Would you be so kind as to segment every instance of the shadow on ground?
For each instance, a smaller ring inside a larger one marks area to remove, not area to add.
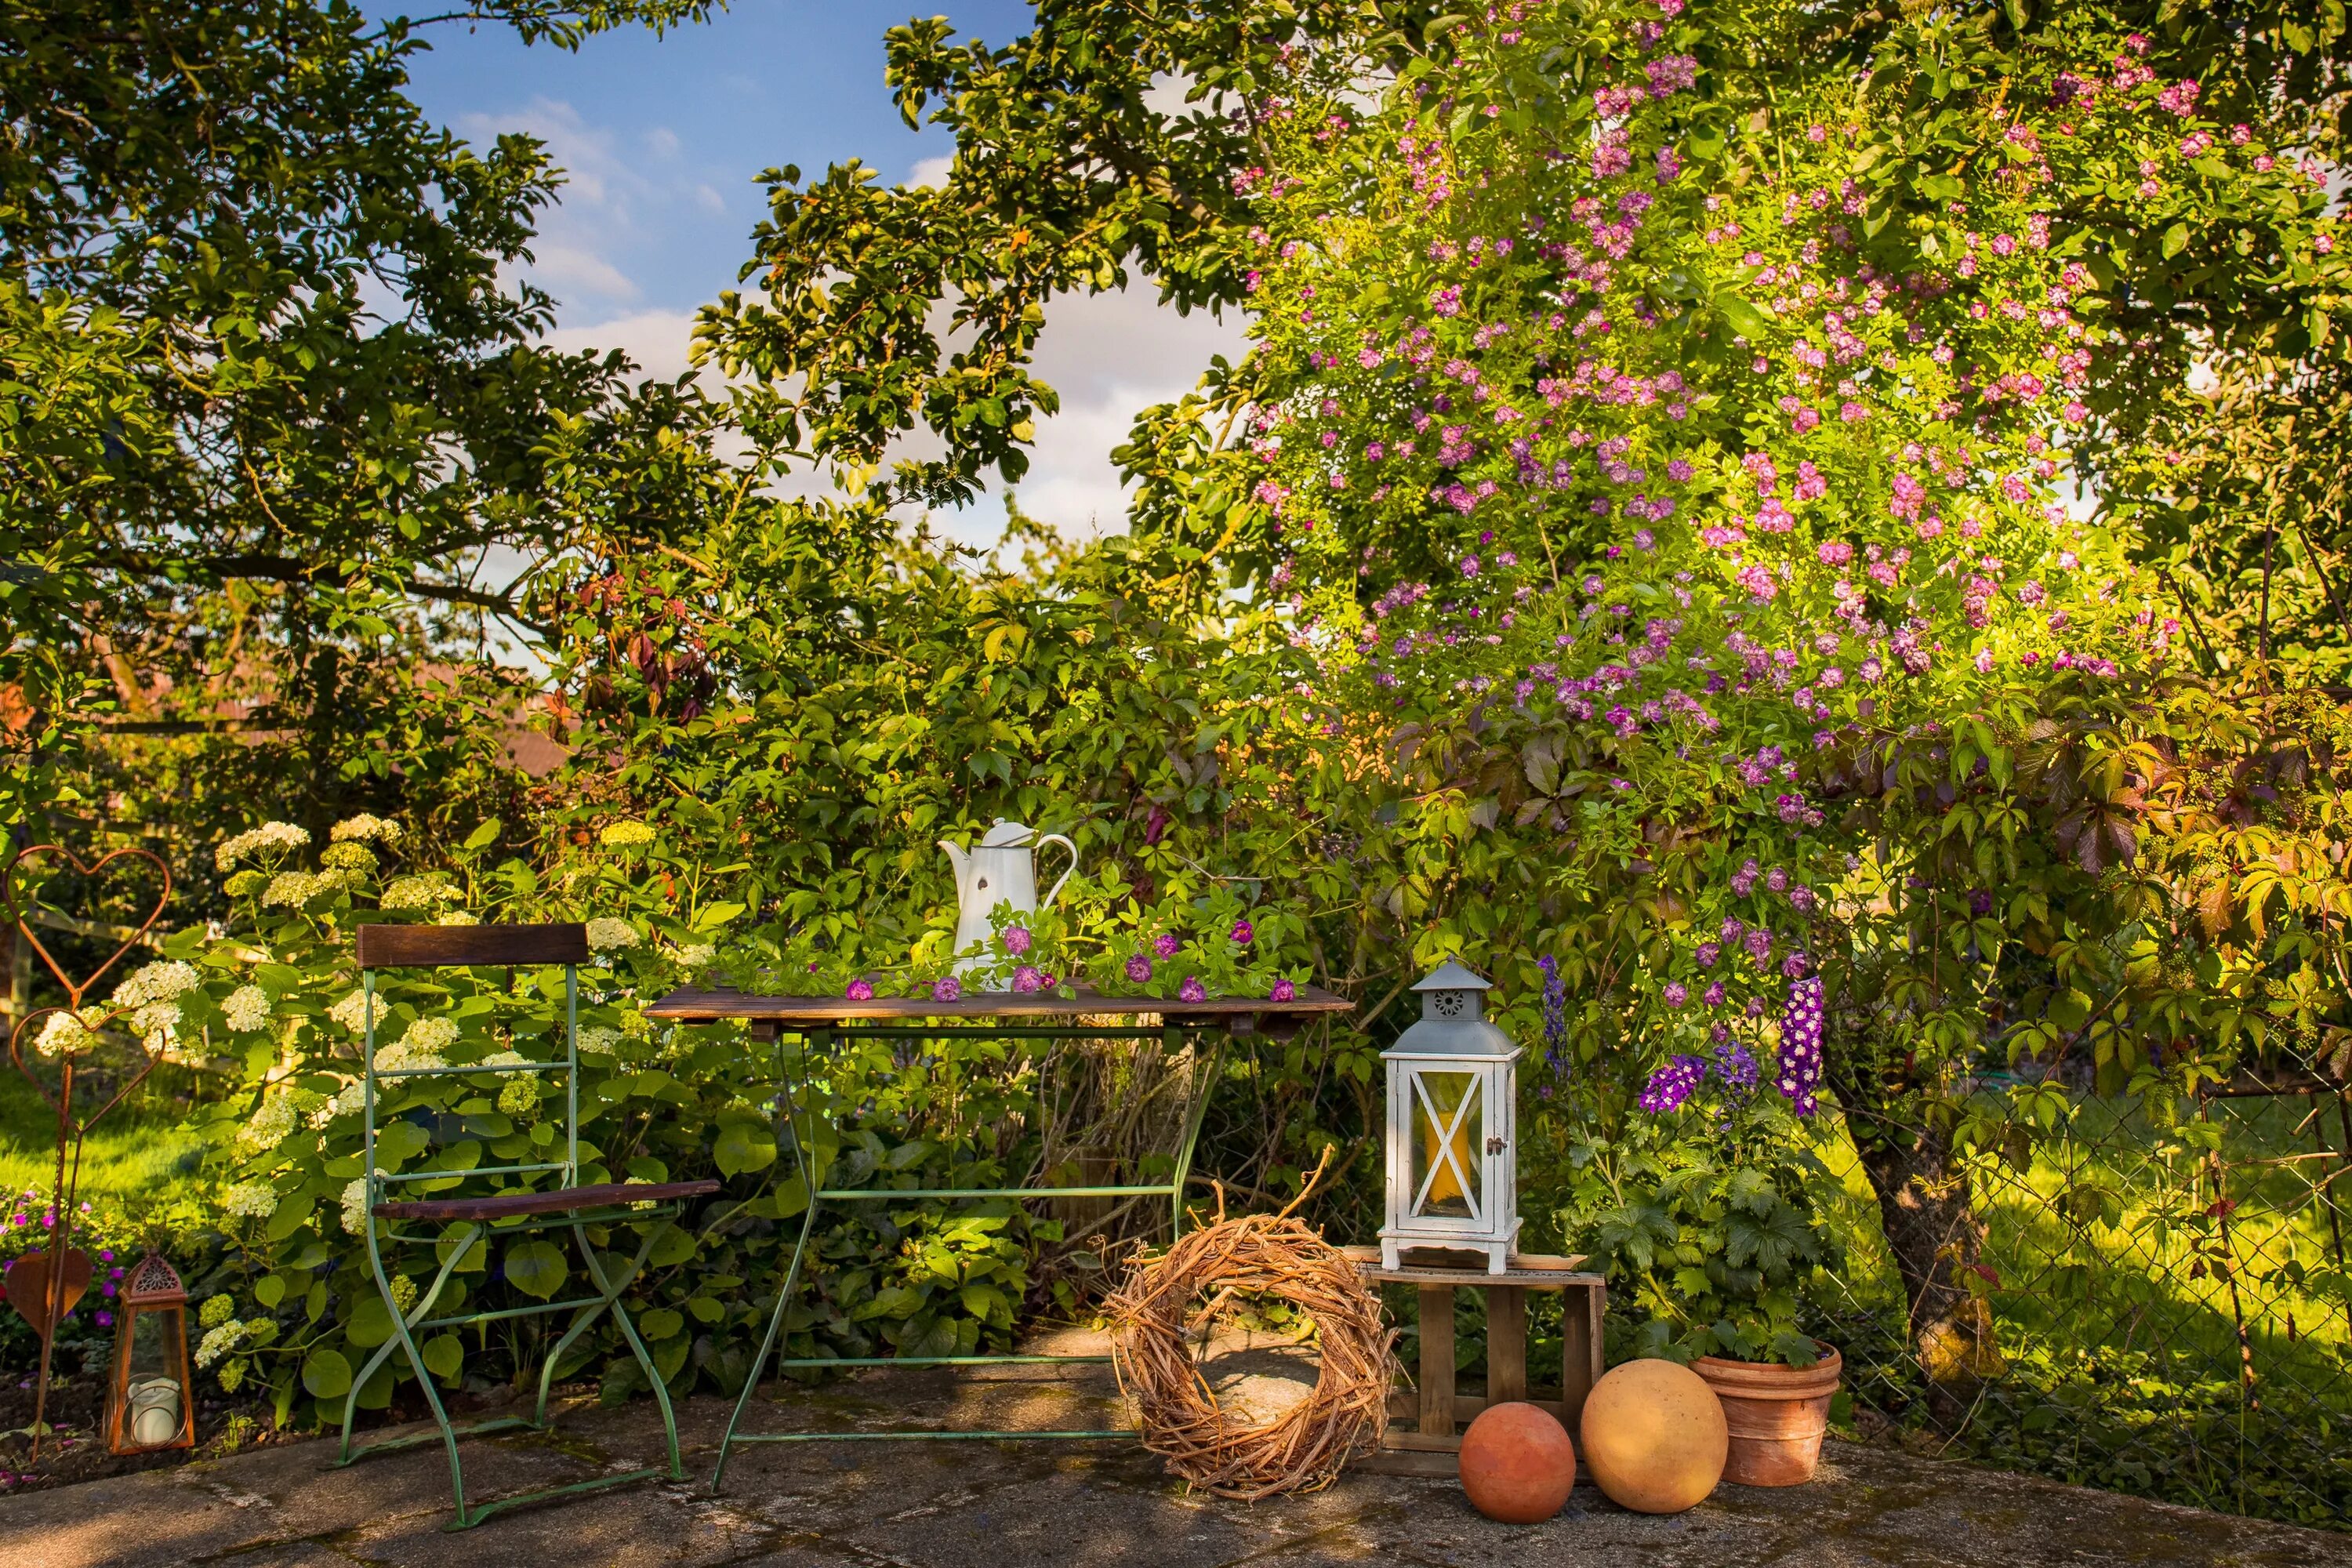
[[[1728,1487],[1690,1514],[1663,1519],[1626,1514],[1581,1484],[1561,1515],[1540,1526],[1511,1529],[1479,1519],[1450,1481],[1351,1473],[1326,1491],[1243,1505],[1183,1493],[1151,1457],[1129,1443],[787,1443],[740,1450],[717,1497],[708,1485],[727,1407],[701,1398],[680,1408],[689,1480],[631,1487],[499,1515],[471,1532],[447,1533],[447,1468],[440,1447],[429,1445],[333,1471],[327,1443],[283,1447],[0,1500],[0,1557],[9,1568],[88,1568],[232,1562],[240,1568],[328,1568],[332,1565],[772,1565],[775,1568],[1299,1568],[1326,1563],[1732,1568],[1780,1564],[1974,1568],[1978,1565],[2231,1565],[2234,1568],[2352,1568],[2352,1538],[2207,1513],[1871,1449],[1832,1445],[1816,1484],[1776,1492]],[[982,1376],[890,1373],[753,1402],[747,1430],[869,1432],[923,1422],[1039,1429],[1120,1425],[1115,1391],[1100,1369],[998,1369]],[[587,1405],[567,1411],[553,1432],[483,1439],[467,1445],[469,1490],[482,1500],[657,1462],[660,1426],[643,1400],[615,1411]]]

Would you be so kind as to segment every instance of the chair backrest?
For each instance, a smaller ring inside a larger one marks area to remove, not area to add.
[[[506,964],[583,963],[591,958],[583,923],[499,925],[411,925],[363,924],[357,928],[356,954],[361,967],[445,967]]]
[[[579,1156],[577,966],[592,959],[584,923],[557,923],[463,926],[365,924],[356,928],[356,950],[365,1003],[363,1082],[363,1166],[370,1208],[383,1196],[386,1184],[497,1174],[529,1175],[554,1171],[564,1188],[576,1184]],[[374,971],[380,968],[436,968],[562,964],[565,986],[565,1057],[557,1061],[488,1068],[479,1065],[388,1070],[394,1079],[523,1071],[562,1073],[565,1078],[563,1159],[465,1168],[427,1168],[381,1176],[376,1173],[377,1104],[382,1079],[376,1061]]]

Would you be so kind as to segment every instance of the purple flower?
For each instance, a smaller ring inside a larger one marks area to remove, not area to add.
[[[1720,948],[1717,943],[1710,942],[1699,944],[1695,954],[1697,963],[1701,968],[1711,968],[1717,961],[1720,955]]]
[[[1162,932],[1154,939],[1153,948],[1158,956],[1163,960],[1175,958],[1180,949],[1180,940],[1173,932]]]
[[[1542,994],[1543,1036],[1548,1061],[1558,1071],[1564,1066],[1561,1052],[1565,1043],[1567,992],[1555,958],[1548,954],[1538,960],[1538,967],[1545,977]]]
[[[1269,1000],[1278,1003],[1286,1003],[1295,1000],[1297,994],[1296,986],[1289,979],[1278,979],[1274,983],[1269,994]]]
[[[932,1000],[943,1002],[952,1002],[960,999],[961,995],[961,981],[957,977],[950,975],[934,981],[931,989]]]
[[[1639,1100],[1640,1108],[1654,1115],[1679,1110],[1703,1080],[1706,1069],[1704,1059],[1694,1056],[1677,1055],[1652,1074]]]
[[[1811,1116],[1817,1107],[1816,1093],[1822,1073],[1823,984],[1817,974],[1791,980],[1782,1017],[1776,1083],[1800,1116]]]
[[[1800,913],[1811,914],[1817,905],[1817,896],[1809,886],[1800,885],[1790,889],[1789,896],[1792,907]]]
[[[1248,945],[1254,939],[1254,929],[1248,919],[1238,919],[1233,925],[1229,933],[1231,939],[1235,944]]]
[[[1663,989],[1663,999],[1669,1007],[1679,1008],[1685,1005],[1688,997],[1687,988],[1679,982],[1670,982]]]
[[[1016,968],[1013,976],[1012,988],[1015,993],[1033,993],[1044,989],[1044,977],[1037,968],[1024,964]]]
[[[1772,938],[1769,931],[1759,926],[1748,932],[1746,941],[1747,949],[1751,957],[1759,963],[1769,961],[1772,949]]]
[[[875,994],[873,985],[862,977],[847,983],[844,994],[846,999],[854,1001],[865,1001],[872,999]]]
[[[1972,889],[1969,898],[1971,912],[1981,917],[1991,912],[1994,901],[1990,890],[1982,889]]]
[[[1782,868],[1775,867],[1766,874],[1765,882],[1768,889],[1771,891],[1777,893],[1785,891],[1790,884],[1787,871]]]
[[[1720,941],[1727,944],[1738,942],[1746,930],[1745,922],[1737,917],[1727,917],[1724,919],[1719,929]]]
[[[1207,1000],[1206,988],[1198,976],[1187,976],[1180,987],[1179,994],[1180,1000],[1190,1003],[1196,1003]]]
[[[110,1311],[101,1310],[96,1314],[96,1321],[99,1326],[103,1327],[111,1326],[114,1322],[114,1316]]]
[[[1714,1071],[1719,1081],[1737,1095],[1743,1095],[1755,1088],[1760,1076],[1759,1066],[1745,1045],[1727,1037],[1717,1044],[1713,1053]]]
[[[1784,976],[1793,979],[1803,974],[1811,965],[1810,956],[1801,951],[1790,952],[1782,962],[1781,970]]]
[[[1149,982],[1153,973],[1153,964],[1151,959],[1143,953],[1139,952],[1130,956],[1124,964],[1124,974],[1129,981],[1139,984]]]
[[[1018,957],[1027,953],[1033,945],[1033,935],[1025,927],[1015,925],[1005,928],[1001,936],[1002,946],[1008,954]]]

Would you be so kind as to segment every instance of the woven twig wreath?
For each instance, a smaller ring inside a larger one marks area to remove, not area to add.
[[[1385,1427],[1388,1394],[1395,1374],[1392,1332],[1383,1327],[1380,1301],[1363,1283],[1350,1260],[1288,1214],[1223,1220],[1184,1237],[1162,1257],[1137,1262],[1107,1305],[1112,1321],[1114,1366],[1122,1389],[1138,1407],[1142,1442],[1186,1482],[1223,1496],[1244,1500],[1328,1486],[1353,1454],[1378,1445]],[[1320,1372],[1312,1394],[1273,1418],[1255,1424],[1239,1421],[1221,1409],[1187,1346],[1187,1330],[1204,1326],[1234,1295],[1276,1296],[1310,1315],[1319,1333]],[[1196,1311],[1192,1304],[1213,1291],[1212,1300]]]

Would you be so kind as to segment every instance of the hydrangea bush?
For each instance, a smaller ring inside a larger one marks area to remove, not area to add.
[[[715,1173],[730,1188],[663,1235],[632,1298],[637,1323],[673,1386],[740,1387],[762,1308],[746,1280],[771,1279],[806,1199],[798,1165],[779,1156],[770,1106],[779,1064],[730,1025],[685,1029],[646,1018],[642,1005],[709,971],[743,908],[717,896],[733,868],[676,854],[643,822],[607,822],[545,873],[498,852],[503,825],[485,822],[447,866],[403,864],[399,825],[365,816],[340,825],[310,868],[301,830],[276,823],[230,839],[219,851],[236,912],[222,937],[194,928],[169,938],[165,952],[199,978],[176,993],[178,1028],[239,1063],[249,1087],[209,1131],[220,1184],[210,1210],[234,1259],[233,1287],[204,1303],[198,1361],[226,1389],[266,1384],[282,1418],[338,1417],[357,1370],[394,1331],[366,1268],[362,1180],[361,1047],[368,1018],[352,948],[362,921],[585,919],[593,960],[581,970],[581,1181],[648,1182]],[[828,1267],[793,1339],[800,1353],[897,1345],[916,1353],[963,1353],[1010,1332],[1039,1221],[999,1205],[981,1214],[833,1217],[817,1237]],[[562,1058],[562,970],[525,972],[379,971],[374,1022],[380,1067],[494,1067]],[[378,1107],[377,1162],[386,1171],[499,1164],[549,1157],[562,1127],[561,1074],[488,1072],[387,1082]],[[916,1133],[928,1089],[885,1053],[843,1064],[818,1092],[822,1129],[806,1156],[816,1173],[854,1184],[883,1167],[933,1184],[969,1173],[975,1152],[923,1142]],[[576,1269],[564,1252],[539,1237],[515,1237],[464,1258],[436,1313],[551,1299]],[[451,1387],[482,1386],[536,1365],[529,1330],[495,1326],[483,1335],[433,1334],[423,1347],[432,1374]],[[608,1397],[625,1397],[640,1376],[610,1331],[584,1337],[559,1374],[598,1376]],[[394,1299],[411,1302],[442,1261],[440,1245],[389,1246]],[[411,1372],[399,1355],[358,1391],[362,1408],[383,1409]],[[833,1130],[834,1111],[861,1105],[860,1130],[846,1141]],[[591,1235],[597,1246],[634,1252],[624,1225]]]

